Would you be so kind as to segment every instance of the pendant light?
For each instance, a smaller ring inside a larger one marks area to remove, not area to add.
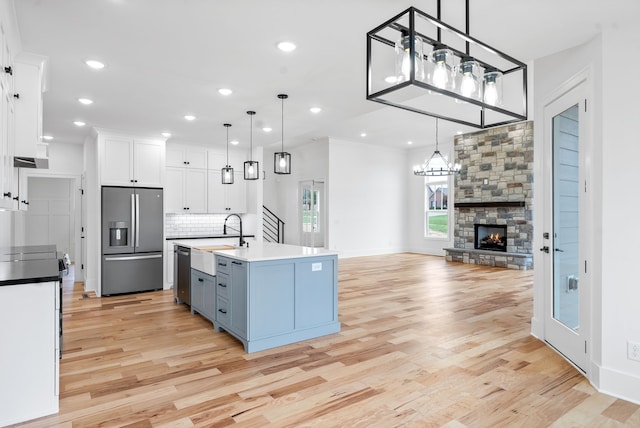
[[[428,59],[428,75],[427,77],[430,84],[440,89],[452,91],[454,86],[453,71],[453,60],[454,56],[452,51],[443,45],[435,45]]]
[[[250,117],[250,160],[244,162],[244,180],[257,180],[259,176],[259,162],[252,160],[253,151],[252,150],[252,132],[253,128],[252,123],[252,119],[256,112],[254,111],[247,111],[247,113]]]
[[[224,125],[226,128],[227,137],[226,140],[226,165],[221,171],[222,184],[234,184],[234,172],[233,168],[229,164],[229,128],[233,125],[226,123]]]
[[[456,81],[456,89],[462,96],[481,101],[482,97],[483,82],[482,75],[482,66],[472,57],[466,56],[461,59],[461,61],[455,73]]]
[[[274,153],[274,173],[279,174],[291,174],[291,154],[284,151],[284,100],[288,98],[288,95],[284,94],[278,94],[278,98],[282,100],[282,151]]]
[[[414,175],[423,176],[444,176],[453,175],[459,173],[462,166],[458,163],[454,164],[448,162],[438,149],[438,118],[436,118],[436,149],[432,155],[424,164],[415,166],[414,169]]]

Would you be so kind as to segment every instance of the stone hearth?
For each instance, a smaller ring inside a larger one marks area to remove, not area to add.
[[[533,237],[533,122],[522,122],[517,124],[494,128],[456,137],[454,141],[455,159],[462,164],[461,172],[455,179],[455,197],[454,248],[445,248],[446,260],[516,269],[529,269],[533,267],[532,243]],[[494,224],[507,226],[507,252],[475,249],[474,224]]]

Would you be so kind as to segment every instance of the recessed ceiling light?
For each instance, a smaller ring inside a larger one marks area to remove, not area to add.
[[[79,127],[82,127],[86,125],[86,123],[81,121],[74,121],[73,124]]]
[[[42,139],[48,141],[53,140],[54,137],[50,135],[44,135],[43,134]]]
[[[277,46],[281,51],[286,52],[290,52],[296,49],[296,45],[292,42],[286,41],[282,41],[277,44]]]
[[[464,133],[461,131],[457,131],[456,135],[457,133],[457,135],[461,135]]]
[[[359,135],[362,137],[366,137],[368,135],[364,132],[363,132]]]
[[[169,132],[162,132],[161,134],[162,136],[167,138],[171,137],[171,133]]]
[[[239,141],[237,140],[234,140],[230,141],[230,144],[234,145],[238,145],[239,143]]]
[[[319,107],[312,107],[308,110],[311,112],[315,114],[316,114],[322,111],[323,110]]]
[[[89,105],[93,103],[93,100],[86,98],[79,98],[78,100],[81,104],[88,105]]]
[[[218,91],[221,95],[226,96],[230,95],[234,92],[230,89],[226,88],[220,88]]]
[[[263,127],[262,130],[267,133],[271,132],[272,130],[272,128],[270,127]]]
[[[185,114],[184,119],[188,121],[192,121],[196,119],[196,117],[192,115],[186,115]]]
[[[95,60],[88,60],[84,63],[88,66],[94,69],[101,69],[105,67],[105,64],[99,61]]]
[[[412,145],[414,143],[412,141],[408,141],[407,143],[408,145]]]
[[[387,76],[384,80],[385,82],[390,83],[397,83],[397,79],[398,80],[396,76]]]

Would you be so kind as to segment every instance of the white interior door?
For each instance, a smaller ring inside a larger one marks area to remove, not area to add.
[[[60,252],[67,253],[73,258],[75,254],[74,229],[74,208],[73,179],[65,178],[28,177],[29,207],[25,221],[25,245],[43,245],[54,244]]]
[[[585,225],[587,198],[587,185],[585,169],[585,147],[588,137],[587,128],[585,85],[584,81],[544,107],[546,162],[547,168],[544,179],[549,183],[546,202],[551,209],[545,210],[545,244],[541,250],[549,254],[544,266],[546,283],[545,302],[545,340],[579,368],[586,372],[588,349],[587,345],[589,314],[587,302],[589,286],[587,274],[587,250],[591,244]]]
[[[300,198],[299,202],[300,212],[300,245],[312,247],[324,247],[325,243],[325,187],[323,181],[311,180],[300,182],[300,187],[299,192]]]

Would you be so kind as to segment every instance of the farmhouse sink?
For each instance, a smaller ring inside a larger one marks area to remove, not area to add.
[[[212,251],[225,250],[232,250],[237,248],[231,245],[219,245],[217,246],[212,246],[194,247],[191,251],[191,268],[195,269],[213,276],[216,276],[216,258]]]

